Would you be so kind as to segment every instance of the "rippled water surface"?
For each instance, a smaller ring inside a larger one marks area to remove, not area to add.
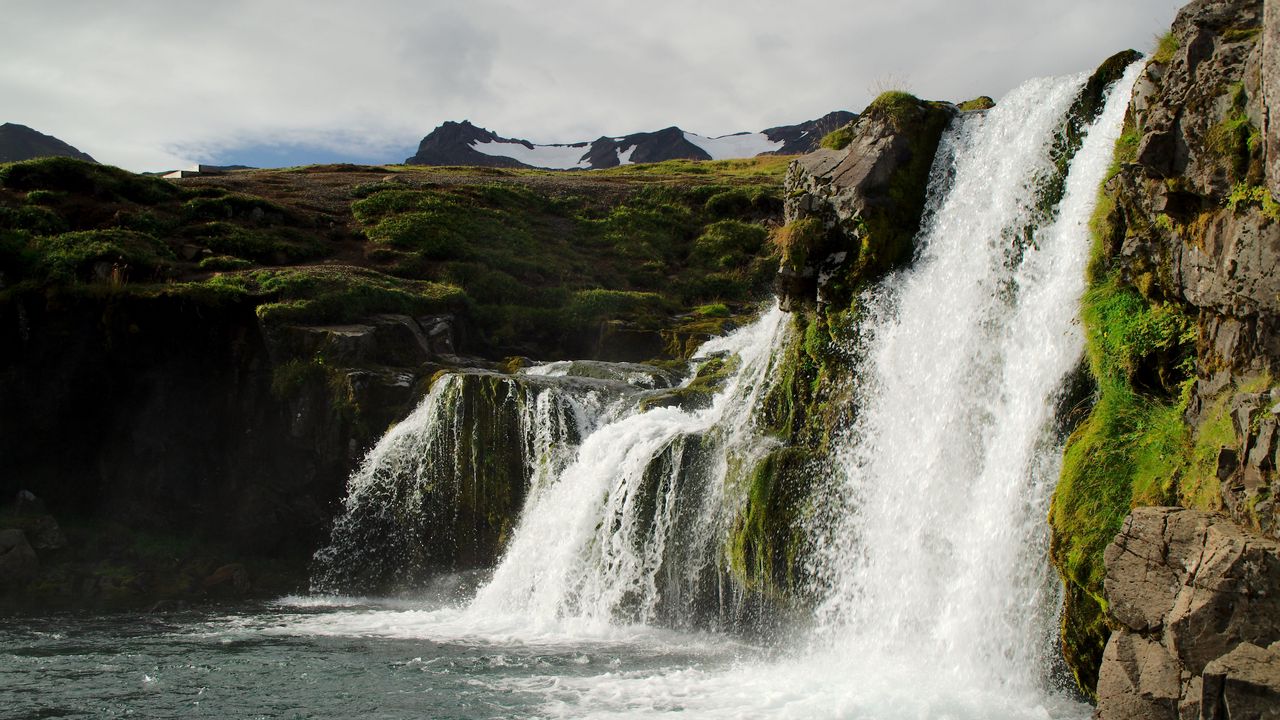
[[[322,601],[290,600],[264,605],[152,615],[70,616],[6,620],[0,624],[0,718],[108,717],[381,718],[481,718],[591,716],[680,710],[679,698],[593,699],[595,711],[580,706],[584,686],[632,676],[648,677],[729,668],[747,647],[725,641],[642,629],[605,629],[568,635],[553,627],[509,633],[497,625],[482,629],[457,623],[457,610],[388,601],[344,601],[335,606]]]

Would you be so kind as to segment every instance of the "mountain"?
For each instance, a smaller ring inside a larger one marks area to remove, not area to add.
[[[13,162],[40,157],[57,156],[70,157],[91,162],[96,162],[93,158],[74,147],[54,137],[44,134],[25,126],[13,123],[0,124],[0,162]]]
[[[717,137],[707,137],[688,132],[674,126],[657,131],[636,133],[619,137],[603,136],[595,140],[566,144],[538,145],[525,140],[506,138],[466,121],[444,123],[423,138],[416,154],[406,160],[405,164],[428,165],[463,165],[501,167],[530,167],[550,169],[598,169],[627,164],[657,162],[673,159],[711,160],[752,157],[764,154],[802,154],[814,150],[825,134],[853,120],[857,115],[846,111],[835,111],[817,119],[794,125],[780,126],[753,133],[746,132]]]

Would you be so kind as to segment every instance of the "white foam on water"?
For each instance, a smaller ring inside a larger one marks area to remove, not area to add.
[[[682,564],[685,551],[711,548],[723,538],[725,480],[733,457],[747,463],[770,448],[770,441],[755,435],[753,408],[770,381],[789,324],[776,304],[756,322],[724,337],[707,342],[699,351],[700,357],[725,352],[739,365],[706,409],[688,411],[675,407],[658,407],[605,424],[582,443],[576,457],[552,483],[528,498],[520,524],[490,583],[481,589],[468,611],[484,617],[515,615],[532,624],[558,623],[569,617],[586,626],[655,621],[659,603],[685,584],[697,586],[707,552],[692,552],[695,563]],[[697,479],[686,475],[686,439],[707,437],[717,450],[711,453],[710,468]],[[690,502],[700,504],[694,528],[678,528]]]

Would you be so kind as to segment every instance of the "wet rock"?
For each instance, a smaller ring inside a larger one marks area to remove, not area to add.
[[[37,550],[54,550],[61,549],[67,546],[67,539],[56,519],[50,515],[41,515],[25,522],[25,532],[32,547]]]
[[[14,511],[18,516],[33,516],[44,515],[48,512],[43,501],[34,494],[28,490],[21,490],[16,494]]]
[[[0,529],[0,592],[11,590],[33,577],[39,570],[38,558],[23,532],[18,529]]]
[[[425,332],[416,319],[408,316],[384,314],[369,317],[358,323],[321,326],[286,326],[275,329],[271,335],[273,356],[284,358],[324,357],[331,364],[347,367],[378,365],[409,368],[416,367],[453,348],[451,323],[442,317],[429,318],[430,330]]]
[[[216,597],[229,598],[242,597],[248,594],[251,589],[250,576],[245,566],[239,563],[231,563],[220,567],[202,581],[200,587],[203,594]]]

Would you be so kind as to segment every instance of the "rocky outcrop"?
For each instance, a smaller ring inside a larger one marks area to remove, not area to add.
[[[41,133],[26,126],[13,123],[0,124],[0,163],[15,162],[42,157],[69,157],[90,162],[96,162],[92,157],[55,137]]]
[[[930,168],[943,131],[957,111],[950,104],[925,102],[904,94],[887,94],[871,104],[852,126],[852,140],[844,150],[820,149],[791,163],[785,181],[785,218],[790,229],[782,248],[783,255],[776,286],[785,308],[811,303],[842,306],[848,303],[856,289],[910,260],[923,209]]]
[[[19,586],[35,575],[39,568],[38,558],[22,530],[12,528],[0,530],[0,592],[10,590]]]
[[[1275,368],[1280,355],[1280,219],[1273,190],[1275,175],[1267,142],[1271,77],[1264,71],[1278,16],[1260,0],[1198,0],[1183,7],[1135,86],[1116,156],[1116,169],[1106,183],[1094,224],[1097,242],[1089,270],[1091,289],[1085,314],[1098,390],[1096,407],[1070,440],[1052,517],[1068,517],[1057,509],[1093,507],[1093,528],[1070,527],[1054,520],[1054,560],[1069,585],[1063,635],[1069,661],[1084,690],[1091,691],[1098,667],[1112,685],[1125,673],[1110,667],[1125,656],[1129,667],[1150,655],[1132,638],[1108,644],[1101,550],[1131,506],[1176,504],[1231,516],[1243,532],[1276,538],[1275,475]],[[1181,648],[1217,642],[1207,637],[1183,638]],[[1120,318],[1139,324],[1123,329]],[[1147,627],[1128,616],[1133,628]],[[1107,596],[1113,582],[1108,565]],[[1108,315],[1123,304],[1126,312]]]
[[[1280,542],[1257,537],[1227,520],[1203,512],[1178,508],[1141,508],[1134,511],[1106,553],[1107,577],[1105,585],[1111,620],[1118,626],[1106,645],[1098,688],[1098,720],[1222,718],[1280,718]]]

